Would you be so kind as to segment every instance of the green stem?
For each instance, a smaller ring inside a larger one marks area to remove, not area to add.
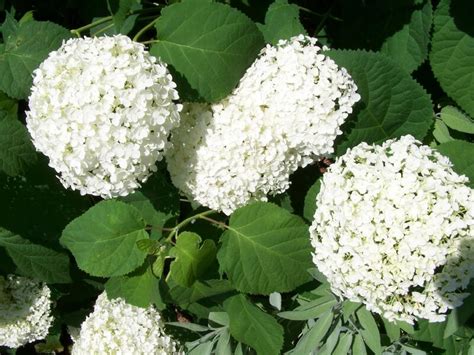
[[[156,17],[154,20],[149,23],[139,30],[133,38],[133,41],[138,42],[139,38],[146,32],[151,28],[153,27],[153,26],[159,18],[160,17]]]
[[[165,240],[167,242],[171,242],[172,239],[179,233],[179,229],[196,220],[197,219],[204,217],[211,214],[217,213],[217,211],[212,210],[209,210],[202,212],[185,219],[179,223],[173,228],[171,230],[168,236]]]
[[[197,218],[202,219],[208,221],[218,226],[222,227],[226,229],[229,229],[229,226],[223,222],[219,221],[216,220],[205,216],[200,216]]]
[[[108,16],[99,19],[93,22],[81,27],[75,29],[71,29],[70,32],[75,35],[79,37],[80,37],[80,33],[86,30],[94,27],[103,23],[113,20],[113,16]],[[141,14],[152,13],[157,11],[161,11],[161,6],[159,7],[142,9],[130,11],[127,15],[128,16],[134,15],[137,14]]]
[[[314,32],[315,36],[319,35],[318,34],[324,26],[327,20],[330,16],[333,9],[335,5],[335,1],[325,13],[317,27]]]
[[[81,27],[76,29],[71,29],[70,32],[75,35],[79,37],[80,37],[80,33],[86,30],[94,27],[101,24],[109,21],[112,20],[113,17],[111,16],[107,16],[92,22],[87,25]]]
[[[151,44],[160,42],[160,40],[150,40],[146,41],[141,41],[140,43],[147,45],[147,44]]]
[[[105,32],[111,28],[115,27],[114,26],[114,23],[112,23],[108,25],[103,27],[94,33],[91,34],[92,37],[96,36],[104,32]]]
[[[322,14],[309,9],[301,6],[297,6],[299,10],[300,10],[307,13],[314,15],[318,17],[322,17],[326,16],[326,14]],[[340,22],[343,21],[342,19],[333,15],[329,15],[329,18]]]
[[[298,9],[305,12],[312,14],[313,14],[320,17],[324,16],[324,15],[314,11],[302,6],[297,5]]]

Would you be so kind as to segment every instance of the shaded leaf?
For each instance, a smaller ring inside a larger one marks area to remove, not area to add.
[[[36,152],[31,142],[30,137],[25,126],[17,120],[11,119],[0,120],[0,170],[12,176],[17,175],[26,170],[26,167],[35,163],[37,159]]]
[[[408,23],[404,24],[402,28],[386,39],[382,45],[380,51],[385,54],[398,63],[408,72],[415,70],[428,57],[428,47],[430,40],[430,32],[432,21],[432,15],[433,9],[430,1],[425,1],[420,8],[415,8],[412,12]]]
[[[380,143],[388,139],[409,134],[422,141],[433,122],[434,117],[430,98],[423,88],[407,73],[401,70],[397,64],[381,54],[359,51],[334,50],[327,53],[334,59],[338,65],[345,67],[352,76],[358,87],[358,91],[361,96],[361,101],[355,106],[354,122],[347,122],[354,125],[345,135],[342,143],[336,149],[338,155],[345,153],[347,149],[362,142],[373,143]]]
[[[304,204],[304,209],[303,213],[306,220],[312,222],[317,208],[316,203],[316,198],[319,193],[321,185],[321,179],[318,179],[310,188],[307,193],[305,197]]]
[[[456,14],[462,18],[456,19],[453,15],[453,7],[454,3],[449,0],[440,0],[434,16],[434,28],[430,58],[430,63],[434,74],[444,91],[464,110],[471,116],[474,116],[474,62],[472,59],[474,56],[474,22],[470,19],[471,15],[469,10],[473,9],[471,0],[456,0],[457,7],[463,9]],[[466,24],[466,28],[460,27],[459,22]]]
[[[446,338],[450,337],[453,334],[461,327],[465,324],[474,313],[474,293],[472,293],[472,287],[471,289],[471,294],[465,299],[464,299],[463,303],[460,307],[453,309],[447,318],[446,327],[445,326],[443,337]]]
[[[435,148],[440,152],[440,153],[448,157],[453,164],[453,169],[459,174],[466,175],[469,179],[469,186],[474,188],[474,143],[467,142],[458,140],[453,141],[441,144]]]
[[[33,243],[7,230],[0,227],[0,246],[4,247],[11,258],[22,274],[26,276],[35,278],[48,283],[68,283],[72,281],[69,274],[69,259],[67,255],[58,252],[40,245]]]
[[[10,98],[4,93],[0,91],[0,121],[4,119],[16,119],[17,117],[18,106],[17,101]]]

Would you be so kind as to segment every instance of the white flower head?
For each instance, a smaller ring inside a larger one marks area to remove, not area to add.
[[[301,35],[288,40],[281,41],[275,46],[267,46],[246,73],[233,93],[223,101],[208,107],[201,104],[190,104],[184,111],[181,126],[172,133],[172,146],[167,157],[168,167],[174,184],[196,202],[228,214],[237,208],[256,200],[265,200],[267,195],[274,195],[284,192],[290,186],[289,177],[294,171],[309,164],[322,157],[332,153],[334,140],[341,132],[339,128],[352,110],[352,106],[361,98],[356,92],[357,88],[345,69],[338,67],[333,60],[323,54],[315,39]]]
[[[123,35],[117,35],[112,37],[83,38],[69,39],[56,51],[51,52],[46,60],[35,70],[26,121],[36,149],[50,158],[49,165],[56,170],[63,185],[78,190],[83,194],[99,195],[105,198],[127,195],[140,186],[156,168],[155,163],[162,159],[162,155],[169,145],[168,138],[170,130],[178,125],[180,105],[173,103],[179,96],[165,64],[148,53],[142,45]]]
[[[72,354],[80,355],[99,354],[114,354],[118,355],[139,354],[154,354],[159,355],[182,354],[177,343],[164,333],[163,322],[158,311],[151,306],[145,309],[128,304],[121,298],[109,300],[105,292],[98,297],[93,311],[82,324],[79,335],[75,340],[72,350]]]
[[[314,248],[313,260],[318,269],[326,276],[334,292],[353,301],[365,303],[368,309],[381,314],[389,320],[400,320],[412,323],[419,317],[434,322],[443,321],[448,310],[459,306],[467,295],[464,291],[474,274],[474,194],[472,189],[465,185],[467,178],[454,172],[448,159],[429,147],[422,145],[411,136],[405,136],[399,139],[386,141],[382,146],[363,143],[348,151],[334,163],[323,177],[313,224],[310,228],[311,241]]]
[[[50,289],[46,285],[25,277],[10,275],[5,278],[0,276],[0,346],[15,348],[37,340],[41,340],[46,337],[53,320],[51,313],[51,294]]]

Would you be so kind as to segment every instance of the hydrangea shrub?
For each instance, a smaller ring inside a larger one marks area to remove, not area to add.
[[[473,5],[467,0],[381,2],[344,0],[336,2],[272,0],[268,1],[117,1],[21,2],[0,0],[0,246],[0,353],[145,354],[329,354],[471,354],[474,350],[474,251],[474,161],[472,89],[474,29],[470,16]]]

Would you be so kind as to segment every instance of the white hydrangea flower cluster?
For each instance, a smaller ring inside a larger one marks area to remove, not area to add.
[[[332,153],[334,140],[341,132],[339,128],[360,98],[356,91],[356,86],[344,68],[338,68],[334,61],[321,53],[321,49],[314,38],[298,36],[287,41],[282,39],[277,46],[267,46],[246,73],[233,93],[220,103],[207,107],[201,104],[189,104],[181,118],[181,126],[172,133],[172,146],[167,157],[168,167],[174,184],[193,200],[209,207],[229,214],[237,208],[255,200],[266,200],[267,194],[276,195],[288,189],[290,174],[324,156]]]
[[[46,285],[27,278],[13,275],[10,275],[5,278],[0,276],[0,346],[15,348],[37,340],[44,339],[47,335],[53,320],[51,313],[51,291]]]
[[[317,197],[317,207],[310,233],[314,249],[313,260],[317,267],[327,278],[334,292],[353,301],[365,303],[368,309],[381,314],[389,320],[400,320],[412,323],[418,318],[427,319],[431,322],[443,321],[448,310],[459,306],[468,294],[462,292],[474,275],[474,195],[472,189],[465,185],[467,178],[454,172],[448,159],[429,147],[422,145],[411,136],[405,136],[397,140],[389,140],[381,146],[373,146],[363,143],[348,151],[333,164],[323,178],[320,192]]]
[[[162,320],[159,313],[151,306],[145,309],[128,304],[121,298],[109,300],[105,292],[98,297],[93,311],[82,324],[79,335],[74,344],[72,350],[72,355],[107,354],[127,355],[132,354],[157,354],[161,355],[176,354],[183,354],[175,341],[164,333]]]
[[[35,70],[26,121],[36,149],[49,157],[51,166],[59,173],[62,184],[67,188],[77,189],[83,194],[99,195],[105,198],[127,195],[141,185],[156,168],[155,164],[161,157],[169,145],[168,138],[170,130],[179,124],[180,105],[173,103],[179,98],[175,86],[165,64],[148,53],[142,44],[134,42],[126,36],[119,35],[111,37],[81,38],[67,40],[57,51],[51,52],[46,60]]]

